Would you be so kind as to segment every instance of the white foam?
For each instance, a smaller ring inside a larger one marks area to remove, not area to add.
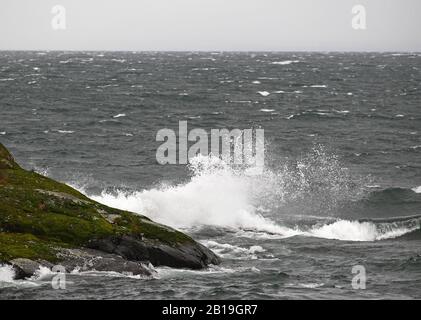
[[[193,176],[186,182],[175,185],[164,185],[152,189],[128,193],[123,191],[107,192],[90,197],[97,201],[113,207],[143,214],[158,222],[180,229],[192,229],[203,226],[213,226],[233,230],[237,237],[279,239],[298,235],[350,241],[373,241],[393,238],[418,229],[420,221],[412,221],[405,223],[380,224],[372,222],[365,222],[342,220],[328,222],[315,226],[310,229],[297,226],[287,227],[263,215],[267,211],[258,209],[273,205],[277,208],[285,201],[303,201],[316,192],[323,197],[323,203],[334,203],[344,198],[349,199],[359,195],[346,188],[349,177],[335,157],[324,154],[322,150],[315,150],[315,155],[307,160],[298,162],[295,170],[291,172],[287,169],[274,172],[267,170],[253,170],[254,167],[235,169],[217,157],[200,155],[192,159],[189,167]],[[361,186],[364,193],[367,182]],[[232,252],[237,248],[231,248]]]
[[[6,135],[6,133],[7,132],[4,131],[0,132],[0,135]]]
[[[309,87],[314,88],[327,88],[327,85],[312,85]]]
[[[258,91],[258,92],[260,95],[265,97],[270,95],[271,94],[267,91]]]
[[[207,276],[205,275],[220,274],[230,274],[238,272],[250,272],[257,273],[261,271],[255,267],[240,267],[230,268],[219,266],[210,265],[207,269],[198,270],[184,269],[177,269],[165,267],[160,267],[156,269],[158,273],[158,279],[179,278],[185,278],[186,276],[193,275],[195,276],[200,275]]]
[[[122,113],[120,114],[118,114],[112,117],[115,118],[126,117],[126,114]]]
[[[260,176],[255,174],[247,174],[248,170],[237,172],[231,169],[227,164],[217,157],[211,157],[197,156],[191,160],[191,169],[193,173],[191,180],[186,183],[173,186],[168,186],[130,193],[119,191],[114,194],[104,192],[100,195],[90,197],[97,201],[116,208],[144,214],[156,221],[178,228],[190,228],[205,225],[241,229],[248,229],[259,230],[279,234],[283,234],[290,229],[277,225],[272,221],[257,213],[253,205],[253,190],[257,189]]]
[[[304,288],[311,289],[316,289],[321,287],[324,286],[324,283],[302,283],[300,284],[299,285],[299,286]]]
[[[295,63],[299,63],[301,61],[297,60],[285,60],[287,61],[282,61],[272,62],[272,64],[277,65],[287,65]]]
[[[202,244],[211,249],[220,256],[225,258],[240,259],[257,259],[257,254],[266,252],[267,251],[260,246],[251,246],[249,249],[229,244],[222,244],[215,241],[202,241]]]
[[[337,113],[342,114],[347,114],[351,112],[348,110],[333,110]]]
[[[67,134],[73,134],[74,132],[75,131],[65,130],[57,130],[58,133]]]
[[[213,70],[217,70],[217,68],[211,68],[206,67],[202,68],[193,68],[192,71],[206,71]]]
[[[174,278],[179,278],[177,277],[185,278],[187,274],[188,275],[200,275],[217,274],[226,273],[230,274],[235,272],[235,270],[231,268],[229,268],[218,266],[212,266],[212,264],[209,268],[200,270],[182,269],[177,269],[165,267],[160,267],[156,268],[158,274],[158,278],[161,279]]]
[[[263,108],[259,110],[262,112],[273,112],[276,110],[274,109],[269,109]]]
[[[232,100],[228,102],[232,103],[247,104],[252,103],[252,101],[248,100]]]
[[[35,272],[33,276],[32,275],[31,280],[34,280],[41,281],[49,279],[54,275],[56,275],[56,273],[53,273],[50,268],[42,266],[40,266]]]
[[[419,186],[417,187],[412,189],[413,191],[417,193],[421,193],[421,186]]]
[[[74,269],[70,274],[79,276],[100,277],[122,278],[139,279],[151,279],[158,278],[158,273],[156,269],[150,264],[146,265],[143,266],[148,269],[151,273],[151,275],[145,275],[141,274],[135,275],[131,272],[126,272],[104,271],[95,271],[97,270],[82,271],[78,268]]]
[[[4,265],[0,264],[0,283],[10,283],[14,282],[15,272],[12,266],[8,265]]]
[[[313,236],[328,239],[332,239],[348,241],[375,241],[395,238],[416,230],[420,228],[419,221],[408,225],[401,225],[392,223],[388,224],[376,224],[372,222],[365,222],[342,220],[340,220],[333,223],[313,228],[309,231],[302,234],[304,235]]]

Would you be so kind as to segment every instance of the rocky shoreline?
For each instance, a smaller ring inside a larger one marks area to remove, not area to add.
[[[16,278],[22,279],[32,276],[41,266],[51,268],[55,265],[61,265],[69,272],[76,268],[83,270],[110,271],[129,273],[136,275],[150,275],[151,271],[147,265],[181,268],[200,269],[212,264],[220,264],[220,259],[214,253],[185,234],[166,226],[154,222],[145,216],[108,207],[92,200],[70,187],[34,172],[25,170],[18,165],[8,150],[0,142],[0,263],[12,265],[16,272]]]

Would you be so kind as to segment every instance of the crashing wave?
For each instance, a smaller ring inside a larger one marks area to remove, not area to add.
[[[417,187],[412,189],[414,192],[419,194],[420,192],[421,194],[421,186],[419,186]]]
[[[243,236],[262,233],[277,238],[285,238],[297,235],[349,241],[374,241],[398,237],[419,229],[419,219],[417,223],[361,221],[342,219],[319,220],[309,225],[298,220],[293,223],[285,224],[282,211],[293,206],[299,206],[300,213],[305,208],[325,213],[345,201],[365,201],[367,181],[355,179],[346,168],[342,167],[337,156],[329,154],[322,148],[315,148],[312,153],[290,165],[285,165],[275,170],[266,169],[257,174],[251,174],[254,167],[235,167],[214,156],[198,156],[191,160],[189,167],[192,175],[187,182],[174,185],[166,185],[146,190],[131,192],[121,190],[105,191],[98,195],[90,196],[95,200],[115,208],[141,213],[158,222],[182,229],[191,230],[207,226],[235,230],[244,230]],[[373,192],[370,201],[375,202],[389,196],[389,191]]]

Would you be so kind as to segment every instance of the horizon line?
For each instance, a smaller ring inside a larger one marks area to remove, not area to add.
[[[114,50],[106,49],[104,50],[96,49],[29,49],[0,49],[0,52],[120,52],[143,53],[155,53],[159,52],[164,53],[231,53],[397,53],[420,54],[421,51],[403,50]]]

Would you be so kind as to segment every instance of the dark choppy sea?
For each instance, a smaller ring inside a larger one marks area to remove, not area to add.
[[[194,271],[157,268],[156,276],[150,279],[141,279],[112,273],[75,273],[68,276],[67,290],[52,290],[46,272],[29,281],[11,281],[7,268],[0,268],[0,298],[75,299],[234,299],[334,299],[421,298],[421,104],[421,54],[366,53],[172,53],[91,52],[0,52],[0,141],[12,150],[19,162],[25,166],[76,187],[93,198],[109,205],[142,213],[158,221],[185,231],[220,255],[224,263],[202,271]],[[234,168],[226,164],[199,159],[194,166],[157,164],[155,154],[160,142],[155,141],[157,130],[164,128],[177,128],[179,120],[187,120],[190,128],[264,128],[266,140],[266,166],[263,174],[252,174],[245,168]],[[352,268],[360,265],[366,269],[366,290],[354,290]]]

